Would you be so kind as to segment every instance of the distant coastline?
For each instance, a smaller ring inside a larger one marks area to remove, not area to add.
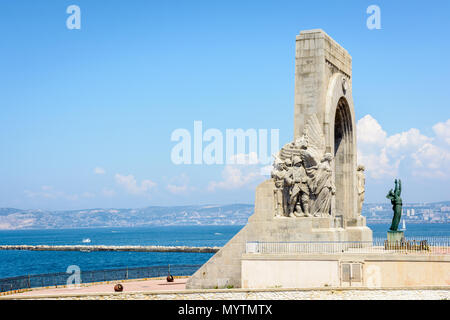
[[[0,208],[0,230],[20,230],[92,228],[125,227],[196,226],[234,226],[245,225],[254,210],[253,204],[230,204],[228,205],[196,205],[161,207],[163,206],[151,206],[143,208],[133,209],[102,208],[75,210],[49,211],[45,210],[27,210],[11,208]],[[407,224],[441,224],[450,223],[450,201],[430,203],[418,203],[404,204],[402,218]],[[366,217],[367,224],[386,224],[391,222],[392,216],[392,209],[389,203],[364,203],[362,215]]]

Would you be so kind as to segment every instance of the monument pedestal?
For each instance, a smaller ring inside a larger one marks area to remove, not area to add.
[[[395,231],[389,230],[387,233],[387,240],[389,244],[397,244],[401,243],[402,239],[404,239],[404,232],[402,231]]]
[[[372,238],[372,231],[365,224],[365,220],[361,218],[360,225],[343,228],[335,227],[334,217],[300,217],[296,218],[284,217],[275,217],[273,190],[275,186],[272,178],[261,183],[256,189],[255,212],[249,219],[247,225],[237,234],[191,277],[187,280],[187,289],[196,289],[220,288],[231,286],[237,288],[241,286],[241,279],[242,257],[246,252],[248,242],[270,242],[274,243],[305,242],[333,242],[366,241],[371,244]]]

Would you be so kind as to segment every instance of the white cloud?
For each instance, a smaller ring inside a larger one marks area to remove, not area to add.
[[[267,165],[261,168],[260,169],[260,173],[261,175],[270,177],[273,167],[273,165]]]
[[[168,184],[166,188],[172,193],[175,194],[181,194],[186,193],[189,189],[187,185],[179,185]]]
[[[137,182],[134,176],[130,174],[126,175],[116,174],[115,177],[116,182],[120,185],[124,187],[130,194],[141,195],[145,194],[146,193],[157,185],[156,183],[150,180],[143,180],[140,185]]]
[[[411,152],[412,151],[416,150],[425,144],[431,142],[433,139],[429,137],[422,135],[419,130],[415,128],[411,128],[411,129],[405,132],[399,133],[388,137],[386,141],[386,147],[391,153],[395,152],[403,155]]]
[[[104,168],[100,167],[96,167],[95,169],[94,167],[94,174],[98,174],[102,175],[100,174],[105,174],[106,172]]]
[[[433,129],[438,139],[441,139],[446,142],[446,144],[450,145],[450,119],[449,119],[445,122],[440,122],[433,126]]]
[[[105,187],[102,191],[102,195],[106,197],[112,197],[116,195],[116,192],[114,190],[106,188]]]
[[[184,173],[182,173],[182,174],[171,179],[166,188],[168,191],[174,194],[186,194],[190,191],[197,189],[194,187],[189,186],[189,177]]]
[[[208,191],[214,191],[217,189],[228,189],[226,190],[238,189],[247,186],[251,186],[255,182],[260,180],[262,181],[265,177],[261,174],[262,170],[256,153],[253,152],[249,154],[237,154],[232,157],[236,164],[230,165],[226,165],[222,172],[223,181],[211,181],[208,186]]]
[[[376,179],[384,177],[391,177],[396,175],[400,161],[398,160],[394,162],[388,157],[386,152],[386,148],[381,148],[378,153],[364,153],[358,150],[358,164],[365,164],[366,171],[371,177]]]
[[[378,122],[370,115],[366,115],[357,122],[357,135],[358,143],[362,145],[383,146],[385,143],[387,135]]]
[[[258,157],[257,153],[253,152],[252,152],[248,154],[240,153],[236,154],[229,157],[229,163],[241,165],[255,165],[259,163]]]
[[[386,147],[387,133],[382,128],[380,124],[371,115],[367,115],[360,119],[357,123],[358,162],[365,165],[368,174],[369,174],[374,178],[379,178],[385,176],[390,176],[395,175],[398,167],[396,163],[391,162],[387,155]]]
[[[426,136],[420,133],[418,129],[412,128],[407,131],[388,136],[376,119],[368,114],[357,122],[358,162],[366,166],[367,174],[376,179],[387,177],[393,177],[398,175],[400,165],[410,170],[414,176],[431,177],[450,177],[449,163],[450,155],[450,151],[446,145],[439,146],[435,138]],[[447,142],[449,136],[450,120],[444,123],[439,123],[433,127],[436,134],[437,138]]]
[[[35,191],[25,190],[24,192],[27,197],[32,198],[56,199],[63,199],[73,201],[79,200],[81,198],[95,198],[95,193],[85,192],[81,194],[69,194],[62,191],[55,190],[52,186],[42,185],[39,191]]]
[[[450,157],[450,151],[445,150],[430,143],[427,143],[414,153],[413,152],[412,157],[415,161],[414,164],[417,169],[413,171],[413,174],[417,176],[430,177],[443,177],[449,176],[450,170],[449,171]]]
[[[95,194],[90,192],[85,192],[81,194],[81,197],[84,198],[95,198]]]
[[[53,199],[58,197],[59,195],[58,193],[52,192],[45,188],[47,186],[44,186],[40,188],[43,191],[35,191],[25,190],[24,192],[27,197],[32,198],[42,198]]]

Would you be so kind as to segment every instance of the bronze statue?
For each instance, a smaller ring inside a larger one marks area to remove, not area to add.
[[[393,192],[392,188],[387,195],[386,198],[390,199],[393,207],[394,214],[390,228],[391,231],[396,231],[398,230],[398,226],[401,218],[402,208],[402,200],[400,196],[401,194],[401,180],[399,179],[400,180],[395,179],[395,187]]]

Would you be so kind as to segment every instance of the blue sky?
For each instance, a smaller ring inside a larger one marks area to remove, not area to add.
[[[345,1],[202,1],[39,1],[5,1],[0,2],[0,207],[55,209],[71,209],[93,207],[140,207],[150,205],[174,205],[216,203],[253,203],[255,186],[263,180],[251,166],[237,168],[224,165],[174,165],[171,160],[171,133],[179,127],[193,131],[193,121],[202,120],[204,129],[216,128],[224,132],[228,128],[280,129],[280,146],[292,140],[293,130],[295,36],[302,30],[321,28],[349,51],[353,59],[353,93],[362,159],[367,161],[366,201],[389,201],[384,197],[395,176],[404,180],[404,202],[449,200],[450,161],[449,130],[450,106],[448,40],[450,3],[446,1]],[[73,3],[81,8],[81,30],[68,30],[66,8]],[[381,10],[381,30],[369,30],[366,25],[368,5],[377,4]],[[378,159],[384,153],[387,158]]]

